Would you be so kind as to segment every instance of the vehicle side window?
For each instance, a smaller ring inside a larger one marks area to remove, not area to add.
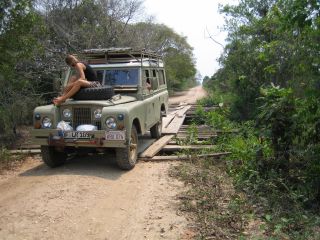
[[[145,80],[144,84],[146,92],[146,93],[150,93],[151,87],[151,81],[150,77],[149,70],[144,70],[144,82]]]
[[[146,70],[144,71],[145,75],[145,79],[150,81],[150,79],[149,70]]]
[[[165,83],[164,72],[165,71],[161,70],[159,72],[159,85],[164,85]]]

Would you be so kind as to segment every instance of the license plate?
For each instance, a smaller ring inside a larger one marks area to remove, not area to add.
[[[65,132],[64,134],[64,138],[71,139],[89,139],[93,136],[87,132],[77,131],[71,131],[69,132]]]
[[[106,140],[120,141],[125,140],[125,131],[110,131],[106,132]]]

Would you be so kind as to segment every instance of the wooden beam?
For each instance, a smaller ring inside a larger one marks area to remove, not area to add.
[[[220,158],[221,156],[225,156],[230,154],[230,152],[221,152],[221,153],[203,154],[195,156],[189,155],[183,155],[177,156],[173,155],[169,156],[155,156],[151,158],[145,157],[139,157],[139,159],[137,160],[144,161],[164,161],[181,160],[188,160],[194,158],[207,158],[205,157]]]
[[[158,140],[155,142],[148,148],[142,153],[141,152],[140,157],[144,157],[151,158],[157,154],[163,147],[164,146],[174,137],[173,133],[172,135],[167,135],[162,137]]]
[[[163,147],[161,151],[164,152],[173,152],[183,150],[187,150],[185,149],[192,150],[199,150],[203,149],[212,148],[216,147],[216,145],[167,145]]]
[[[9,153],[12,154],[40,154],[41,152],[41,150],[39,149],[27,149],[29,150],[24,149],[22,150],[9,150]]]

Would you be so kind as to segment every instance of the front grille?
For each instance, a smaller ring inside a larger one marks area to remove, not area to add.
[[[101,120],[95,119],[94,120],[93,113],[94,109],[92,109],[89,107],[73,107],[72,110],[72,119],[66,119],[62,116],[62,120],[66,121],[67,122],[72,126],[74,130],[80,125],[87,124],[91,124],[97,127],[98,130],[101,130]],[[63,108],[61,111],[61,115],[64,115],[63,114]]]
[[[89,108],[74,108],[73,111],[73,126],[74,130],[77,126],[84,124],[92,124],[92,120],[91,118],[92,114],[91,113],[91,109]]]

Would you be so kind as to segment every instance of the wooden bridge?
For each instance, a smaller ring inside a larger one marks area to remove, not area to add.
[[[221,131],[213,129],[206,125],[194,125],[190,126],[189,124],[196,116],[196,110],[199,105],[191,104],[179,103],[181,104],[170,105],[168,115],[162,119],[162,137],[157,140],[152,138],[147,134],[139,138],[138,160],[143,161],[160,161],[181,160],[185,160],[195,156],[198,158],[206,157],[217,158],[229,154],[228,152],[214,152],[216,145],[212,144]],[[31,144],[27,142],[22,145],[20,149],[9,151],[13,154],[25,153],[34,154],[41,154],[40,146]],[[218,107],[205,107],[205,111],[213,111]],[[206,150],[206,152],[213,152],[215,153],[201,153],[201,150]]]

